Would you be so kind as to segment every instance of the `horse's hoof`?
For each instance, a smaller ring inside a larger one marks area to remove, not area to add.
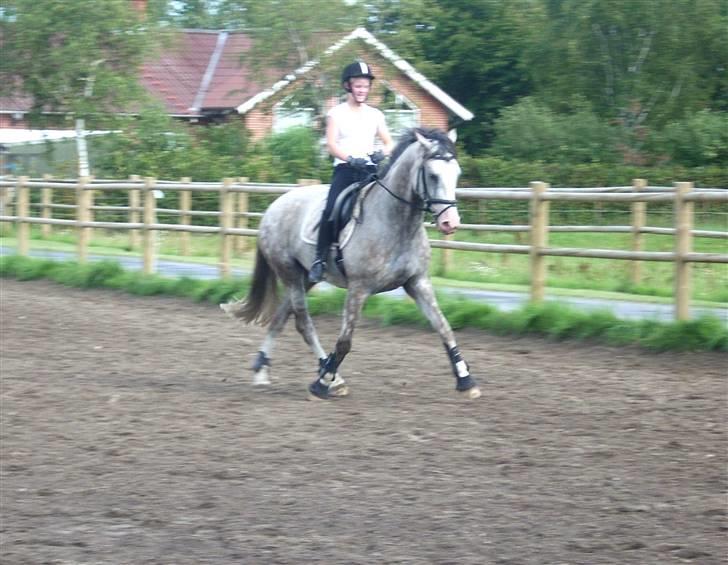
[[[263,366],[262,368],[254,373],[252,382],[253,386],[267,386],[271,384],[269,376],[269,370],[267,366]]]
[[[329,396],[336,397],[344,397],[349,395],[348,385],[344,384],[337,387],[329,387]]]
[[[465,376],[456,378],[456,390],[469,400],[473,400],[478,398],[482,395],[481,391],[476,382],[469,374]]]
[[[309,392],[308,400],[325,400],[330,397],[329,392],[329,387],[321,383],[319,379],[310,384],[308,388]]]
[[[348,396],[349,390],[347,385],[343,378],[337,373],[336,373],[331,383],[329,384],[328,391],[329,396],[341,397]]]
[[[466,399],[470,400],[474,400],[481,397],[482,393],[479,387],[475,386],[465,391],[461,391],[461,393]]]

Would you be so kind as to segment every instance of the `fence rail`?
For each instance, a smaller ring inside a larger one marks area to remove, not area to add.
[[[728,263],[728,254],[693,252],[692,240],[698,237],[728,239],[728,231],[693,230],[695,202],[728,203],[728,189],[696,188],[690,182],[676,182],[673,187],[650,187],[643,179],[635,179],[632,186],[588,188],[550,188],[547,183],[533,182],[527,188],[465,188],[456,190],[458,199],[480,201],[511,200],[529,202],[529,223],[519,225],[465,224],[460,227],[463,231],[529,233],[531,241],[526,245],[463,242],[451,239],[431,240],[432,247],[444,249],[443,261],[446,265],[452,260],[450,253],[455,250],[530,255],[531,300],[543,300],[547,278],[546,257],[570,257],[627,260],[632,262],[631,279],[636,284],[641,278],[641,261],[674,262],[675,296],[675,319],[688,319],[692,263]],[[154,233],[161,231],[181,232],[182,254],[189,254],[189,233],[221,235],[219,268],[221,276],[229,276],[234,237],[240,251],[246,247],[241,237],[256,237],[258,232],[248,226],[248,220],[260,218],[263,212],[249,212],[248,194],[281,194],[304,185],[319,184],[317,180],[303,179],[296,184],[256,183],[246,178],[224,179],[219,183],[193,182],[186,178],[178,182],[133,176],[127,181],[86,177],[78,179],[30,179],[26,177],[0,179],[0,222],[15,223],[18,254],[25,255],[30,249],[30,225],[41,224],[44,235],[48,235],[52,226],[66,226],[78,229],[77,253],[79,261],[86,261],[93,229],[129,230],[131,249],[142,248],[145,273],[152,273],[155,267]],[[631,226],[549,226],[550,202],[617,202],[631,204]],[[558,232],[630,233],[632,237],[630,250],[548,247],[548,234]],[[673,203],[675,224],[672,228],[646,226],[646,208],[649,203]],[[650,252],[642,250],[644,234],[674,235],[675,246],[672,252]],[[209,192],[219,194],[219,210],[191,210],[191,192]],[[94,194],[107,191],[127,191],[128,206],[94,206]],[[157,208],[157,200],[162,190],[178,192],[178,208]],[[94,221],[94,212],[125,212],[128,222]],[[52,203],[53,190],[74,192],[74,204]],[[216,226],[191,225],[192,217],[219,218]],[[52,210],[74,210],[76,219],[52,218]],[[178,216],[181,223],[159,223],[157,215]],[[31,204],[30,193],[32,189],[41,189],[41,201]],[[40,210],[40,216],[32,216],[30,209]],[[10,213],[14,204],[15,214]]]

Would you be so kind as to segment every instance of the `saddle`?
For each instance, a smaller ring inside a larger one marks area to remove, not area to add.
[[[361,222],[361,203],[373,184],[371,178],[361,182],[353,183],[343,190],[337,198],[328,219],[333,223],[333,242],[341,252],[350,239],[357,224]],[[320,202],[309,210],[302,224],[301,240],[309,244],[316,245],[318,231],[327,200],[325,196]]]

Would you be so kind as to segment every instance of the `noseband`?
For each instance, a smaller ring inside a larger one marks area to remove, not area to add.
[[[435,153],[435,154],[427,158],[421,165],[418,176],[419,176],[423,191],[425,206],[424,210],[433,214],[435,223],[441,215],[450,208],[457,207],[457,203],[455,200],[439,199],[430,198],[430,194],[427,182],[427,176],[425,170],[426,163],[430,160],[442,160],[448,162],[454,159],[454,156],[450,154],[443,155],[439,153]],[[432,204],[444,204],[446,205],[437,215],[432,208]]]
[[[434,217],[435,222],[443,213],[449,209],[457,206],[456,200],[438,199],[430,198],[430,192],[427,182],[426,167],[426,163],[431,160],[442,160],[448,162],[454,159],[454,155],[448,154],[435,153],[424,160],[418,173],[418,186],[422,185],[423,200],[426,206],[422,207],[417,203],[410,201],[392,192],[379,178],[375,178],[375,182],[385,189],[391,195],[396,199],[420,211],[430,212]],[[446,204],[445,208],[436,214],[432,207],[435,204]]]

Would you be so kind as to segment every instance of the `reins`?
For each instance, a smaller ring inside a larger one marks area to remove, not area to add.
[[[408,205],[413,208],[420,211],[428,211],[427,208],[420,207],[417,203],[411,202],[404,198],[398,195],[393,192],[383,183],[379,177],[375,174],[373,177],[374,182],[383,188],[388,193],[396,199],[401,202]]]

